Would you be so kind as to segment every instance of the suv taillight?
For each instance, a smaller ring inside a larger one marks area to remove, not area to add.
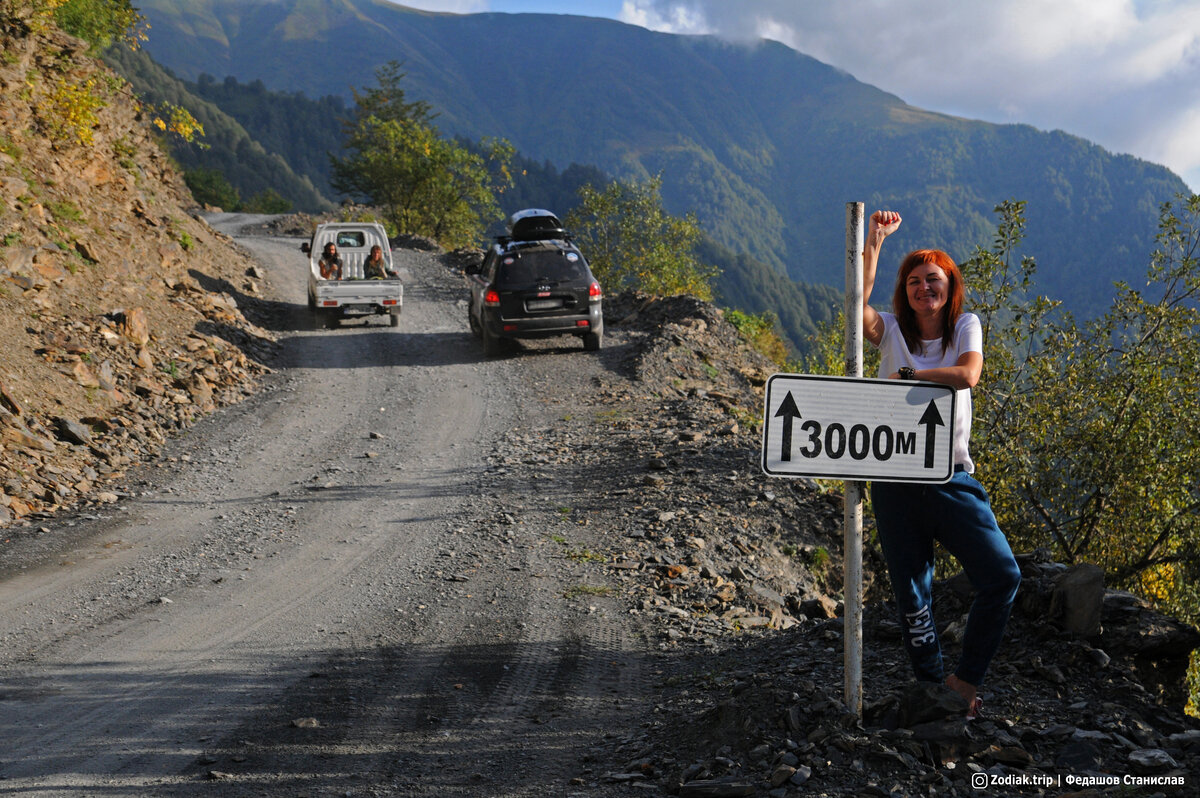
[[[500,296],[498,292],[494,290],[487,290],[484,295],[483,304],[489,307],[498,307],[500,304]]]
[[[588,293],[589,295],[589,300],[594,301],[599,301],[602,297],[602,290],[600,284],[594,280],[589,287]]]

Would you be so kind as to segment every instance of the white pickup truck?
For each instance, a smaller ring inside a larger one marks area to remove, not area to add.
[[[309,255],[308,304],[318,321],[323,319],[327,327],[336,328],[344,318],[388,315],[391,326],[398,326],[403,297],[403,286],[394,267],[391,249],[385,230],[380,223],[325,223],[317,226],[310,241],[302,243],[300,249]],[[342,262],[342,279],[322,279],[319,265],[325,246],[333,243]],[[380,245],[388,278],[366,279],[362,268],[374,245]]]

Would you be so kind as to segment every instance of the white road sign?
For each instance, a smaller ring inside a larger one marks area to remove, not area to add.
[[[777,373],[767,381],[763,430],[762,468],[767,475],[782,477],[809,477],[867,481],[946,482],[953,476],[953,431],[956,391],[949,386],[926,382],[874,379],[860,379]]]

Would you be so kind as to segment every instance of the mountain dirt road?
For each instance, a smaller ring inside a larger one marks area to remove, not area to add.
[[[39,557],[5,564],[0,591],[0,796],[279,795],[533,796],[630,794],[589,765],[589,751],[604,738],[638,726],[654,677],[654,659],[632,616],[604,588],[605,570],[584,557],[592,530],[572,511],[569,477],[527,480],[495,463],[509,445],[531,439],[576,410],[573,399],[604,379],[621,345],[589,354],[573,339],[529,343],[503,359],[486,359],[467,329],[462,282],[427,252],[397,251],[407,293],[399,327],[351,322],[336,330],[315,329],[305,304],[304,263],[296,238],[239,237],[261,264],[270,286],[269,321],[281,339],[281,356],[262,393],[197,424],[128,476],[124,499],[104,514],[78,514],[47,524]],[[233,235],[253,217],[212,216],[212,225]]]

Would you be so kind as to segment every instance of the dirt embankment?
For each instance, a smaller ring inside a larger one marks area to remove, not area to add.
[[[265,369],[274,344],[272,334],[247,321],[241,310],[260,289],[253,262],[189,210],[193,200],[155,138],[149,116],[122,82],[84,52],[82,42],[61,34],[3,37],[0,74],[0,220],[0,362],[0,523],[22,534],[59,509],[115,501],[112,483],[169,435],[199,415],[242,399]],[[72,115],[68,99],[81,90],[103,100],[92,120]]]

